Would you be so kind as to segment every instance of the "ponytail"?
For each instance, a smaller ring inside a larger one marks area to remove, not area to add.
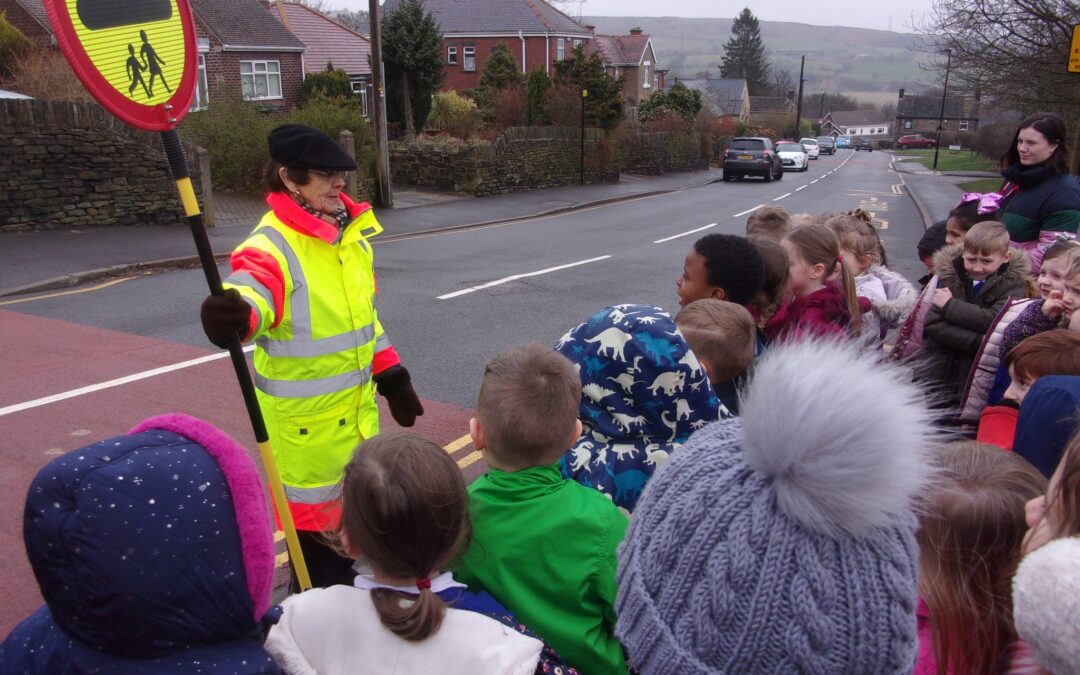
[[[838,258],[837,263],[841,269],[842,289],[849,312],[851,315],[851,332],[858,333],[861,326],[861,311],[859,307],[854,275],[851,270],[849,265],[841,259]]]
[[[446,606],[443,600],[429,588],[421,589],[418,596],[383,588],[376,588],[371,591],[372,601],[383,625],[393,633],[408,641],[422,641],[436,632],[440,626],[446,612]]]
[[[820,224],[811,224],[796,229],[785,238],[796,248],[803,259],[811,265],[824,265],[826,279],[833,276],[840,269],[841,283],[846,305],[851,317],[850,330],[857,333],[861,322],[861,313],[859,309],[853,274],[849,266],[843,262],[840,256],[840,240],[835,232],[828,226]],[[854,217],[846,217],[858,222]]]

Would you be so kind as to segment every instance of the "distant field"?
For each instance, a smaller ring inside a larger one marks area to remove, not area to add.
[[[842,92],[846,95],[858,100],[871,102],[878,106],[890,103],[897,103],[898,99],[898,91],[889,91],[885,92],[877,91],[852,91],[850,92]]]

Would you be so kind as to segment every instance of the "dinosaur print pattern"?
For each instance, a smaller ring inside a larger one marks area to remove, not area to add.
[[[577,367],[582,387],[579,415],[583,425],[583,434],[561,460],[562,474],[607,495],[617,505],[631,512],[650,476],[696,430],[717,419],[721,407],[701,367],[668,313],[653,306],[624,304],[607,307],[561,337],[554,347]]]

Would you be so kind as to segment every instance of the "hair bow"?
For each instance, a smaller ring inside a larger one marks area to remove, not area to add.
[[[992,193],[964,193],[961,199],[954,208],[957,208],[965,204],[978,201],[977,215],[984,215],[994,213],[1000,209],[1000,203],[1004,196],[998,193],[990,192]]]

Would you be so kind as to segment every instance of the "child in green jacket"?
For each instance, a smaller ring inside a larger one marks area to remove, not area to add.
[[[626,674],[624,653],[614,634],[616,548],[624,536],[628,522],[606,495],[561,476],[558,461],[583,430],[577,417],[581,383],[569,360],[549,348],[535,343],[499,354],[487,363],[477,403],[477,416],[470,421],[470,431],[476,448],[482,452],[491,470],[468,488],[473,533],[470,546],[456,564],[459,579],[489,592],[561,654],[570,665],[587,674]]]

